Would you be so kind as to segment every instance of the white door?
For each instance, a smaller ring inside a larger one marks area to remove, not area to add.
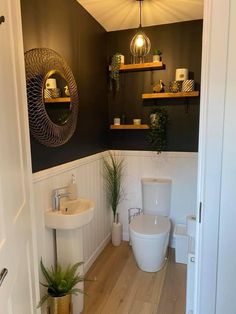
[[[235,59],[236,49],[235,29],[236,25],[236,0],[205,0],[203,48],[203,59],[201,93],[201,110],[199,156],[199,179],[198,200],[202,203],[201,222],[197,228],[197,246],[195,300],[195,314],[236,314],[236,300],[235,296],[236,286],[236,247],[235,243],[236,235],[235,185],[236,171],[236,146],[235,142],[236,128],[235,118],[236,112],[236,101],[235,92],[236,82],[235,78],[236,72],[236,63]]]
[[[35,295],[38,289],[35,289],[35,259],[35,248],[32,233],[32,207],[30,203],[31,183],[30,179],[31,173],[27,115],[27,109],[25,88],[24,65],[24,60],[21,23],[20,0],[1,0],[0,3],[0,46],[0,274],[4,269],[8,272],[0,287],[0,314],[29,314],[36,313]]]

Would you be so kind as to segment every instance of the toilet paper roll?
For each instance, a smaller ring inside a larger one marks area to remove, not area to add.
[[[50,78],[46,80],[46,85],[45,83],[46,89],[56,89],[57,88],[57,84],[56,79],[52,78]]]
[[[196,229],[196,216],[194,215],[190,215],[186,217],[187,231],[187,235],[192,236],[190,237],[195,237]]]

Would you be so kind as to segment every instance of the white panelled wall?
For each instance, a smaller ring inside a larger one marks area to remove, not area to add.
[[[110,238],[111,212],[107,205],[102,172],[102,158],[108,154],[104,152],[77,160],[69,163],[38,172],[34,174],[34,193],[37,224],[38,248],[38,253],[39,259],[42,257],[46,265],[54,264],[52,230],[48,229],[44,226],[44,211],[51,207],[51,193],[53,189],[67,185],[70,181],[73,173],[75,175],[78,189],[78,197],[83,197],[92,199],[95,203],[94,218],[91,223],[84,227],[83,232],[83,237],[85,272],[86,272]],[[197,161],[197,153],[175,152],[167,152],[160,154],[153,152],[131,151],[117,151],[116,153],[124,157],[125,161],[125,175],[124,186],[125,196],[119,207],[120,217],[123,224],[124,239],[128,241],[128,207],[141,207],[141,177],[159,177],[172,179],[171,216],[173,223],[185,223],[186,215],[195,213],[196,205]]]

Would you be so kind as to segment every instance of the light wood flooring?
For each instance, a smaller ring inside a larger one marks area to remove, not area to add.
[[[104,250],[92,266],[86,276],[88,278],[92,278],[96,277],[96,281],[85,282],[85,290],[87,294],[85,298],[84,310],[81,314],[185,314],[186,274],[186,265],[174,263],[174,250],[170,249],[168,261],[165,266],[161,271],[154,273],[149,273],[141,271],[136,265],[131,248],[127,242],[123,242],[121,246],[115,248],[110,243]]]

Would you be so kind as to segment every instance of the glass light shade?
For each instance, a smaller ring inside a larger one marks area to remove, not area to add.
[[[130,46],[130,50],[132,55],[135,57],[141,58],[146,56],[150,51],[151,47],[151,43],[149,39],[145,33],[140,29],[139,29],[131,41]]]

